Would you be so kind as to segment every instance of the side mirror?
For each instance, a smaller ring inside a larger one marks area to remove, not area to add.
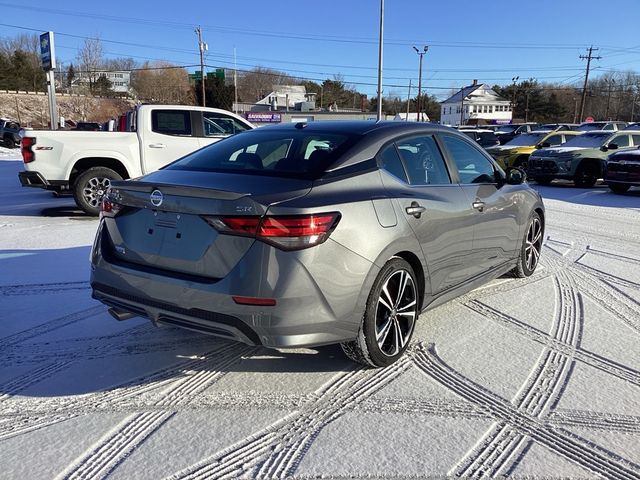
[[[525,182],[526,176],[525,172],[519,168],[512,167],[507,169],[506,174],[506,184],[513,185],[519,185]]]
[[[548,142],[543,142],[540,146],[540,148],[548,148],[552,145]]]
[[[609,148],[607,149],[614,150],[618,149],[618,145],[614,143],[610,143],[607,147]]]

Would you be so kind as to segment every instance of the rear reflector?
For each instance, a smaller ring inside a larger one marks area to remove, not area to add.
[[[231,296],[236,304],[244,305],[263,306],[276,306],[276,299],[254,297],[236,296]]]
[[[311,247],[322,243],[328,238],[340,219],[340,214],[336,212],[293,216],[270,216],[260,217],[254,216],[232,217],[204,217],[207,222],[221,233],[242,236],[248,236],[256,238],[284,250],[296,250]]]
[[[29,163],[35,160],[35,154],[32,149],[33,145],[36,143],[36,139],[32,137],[23,137],[21,141],[21,151],[23,158],[24,163]]]

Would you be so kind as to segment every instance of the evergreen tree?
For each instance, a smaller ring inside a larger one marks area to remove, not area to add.
[[[226,110],[231,110],[232,108],[234,97],[234,90],[233,86],[227,86],[222,79],[216,77],[212,78],[207,76],[205,83],[205,91],[206,107],[220,108]],[[201,81],[199,80],[195,82],[194,90],[197,105],[202,105],[201,85]]]
[[[66,85],[69,89],[73,86],[73,82],[76,77],[75,70],[72,62],[67,69],[66,81]]]

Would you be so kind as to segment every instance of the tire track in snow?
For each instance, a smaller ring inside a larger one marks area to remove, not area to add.
[[[120,383],[106,391],[81,396],[63,397],[54,397],[45,402],[31,402],[36,408],[27,415],[22,415],[13,422],[7,425],[0,425],[0,441],[47,427],[93,411],[102,410],[117,411],[119,405],[126,404],[157,390],[169,383],[176,381],[176,377],[184,375],[189,371],[201,368],[204,362],[209,358],[216,356],[224,357],[229,349],[236,344],[225,343],[199,357],[185,361],[181,361],[153,372],[144,374]]]
[[[5,285],[0,285],[0,296],[16,296],[35,295],[51,293],[57,293],[76,290],[87,290],[92,289],[87,281],[77,281],[75,282],[65,282],[51,283],[29,284]]]
[[[427,347],[420,345],[410,353],[417,367],[427,376],[483,410],[500,424],[510,426],[520,435],[525,435],[554,452],[590,471],[597,475],[612,479],[637,480],[640,475],[640,466],[581,437],[564,430],[552,428],[536,417],[515,407],[512,403],[463,376],[443,362],[438,356],[433,345]]]
[[[4,383],[0,384],[0,401],[5,400],[15,395],[33,385],[52,376],[69,367],[74,362],[67,360],[65,361],[58,361],[41,366],[31,370],[23,374]]]
[[[557,340],[546,333],[532,326],[514,318],[477,300],[473,300],[465,305],[469,309],[482,315],[486,318],[493,320],[536,342],[553,349],[567,356],[573,357],[574,359],[612,375],[640,387],[640,371],[628,367],[617,363],[599,355],[585,350],[580,347],[575,347]]]
[[[592,429],[601,430],[609,432],[617,432],[635,434],[640,434],[640,416],[636,416],[584,411],[568,410],[554,410],[547,419],[548,424],[558,426],[570,426],[579,427],[585,429]]]
[[[454,476],[471,477],[495,476],[508,474],[527,445],[529,440],[510,424],[497,421],[478,443],[449,473]],[[546,417],[551,406],[558,401],[570,374],[573,363],[572,357],[546,345],[527,380],[512,402],[516,409],[536,418]],[[556,312],[549,336],[555,341],[568,346],[572,352],[578,347],[582,331],[583,311],[579,295],[569,277],[560,271],[555,281],[556,299]]]
[[[315,438],[326,425],[340,417],[352,407],[366,399],[403,373],[410,365],[405,356],[387,368],[375,370],[360,369],[337,375],[319,389],[309,402],[297,411],[249,437],[167,478],[178,479],[233,478],[244,475],[258,478],[289,477],[293,474]]]
[[[102,305],[98,305],[51,320],[44,323],[0,339],[0,352],[9,347],[48,333],[53,331],[89,318],[98,314],[106,312],[106,307]]]
[[[173,382],[163,391],[158,405],[172,408],[168,411],[152,411],[133,414],[124,419],[110,432],[104,436],[92,447],[56,478],[61,479],[88,479],[105,478],[138,446],[180,410],[180,406],[190,401],[192,397],[205,390],[226,375],[228,368],[239,361],[245,356],[257,351],[257,348],[239,344],[232,344],[216,353],[213,357],[203,360],[200,371]]]

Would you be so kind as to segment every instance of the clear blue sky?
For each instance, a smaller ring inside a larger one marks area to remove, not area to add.
[[[0,0],[0,38],[26,31],[9,25],[56,32],[57,57],[67,63],[74,61],[81,38],[62,35],[90,36],[101,35],[107,57],[130,56],[139,61],[160,59],[183,65],[199,63],[194,26],[201,25],[209,49],[206,59],[207,65],[232,68],[234,46],[237,51],[238,69],[249,69],[259,65],[284,71],[293,75],[320,81],[339,73],[362,93],[375,97],[379,0],[286,1],[282,0],[202,1],[131,1],[111,0],[107,2],[60,0],[53,2],[9,2]],[[466,84],[477,78],[480,82],[508,84],[513,76],[573,84],[583,78],[585,62],[579,59],[589,45],[601,48],[597,53],[604,58],[593,62],[595,76],[611,70],[640,71],[639,0],[618,0],[609,3],[590,0],[512,2],[385,0],[384,92],[405,96],[409,79],[417,86],[418,58],[411,46],[430,45],[424,59],[423,84],[428,92],[446,98],[450,89]]]

